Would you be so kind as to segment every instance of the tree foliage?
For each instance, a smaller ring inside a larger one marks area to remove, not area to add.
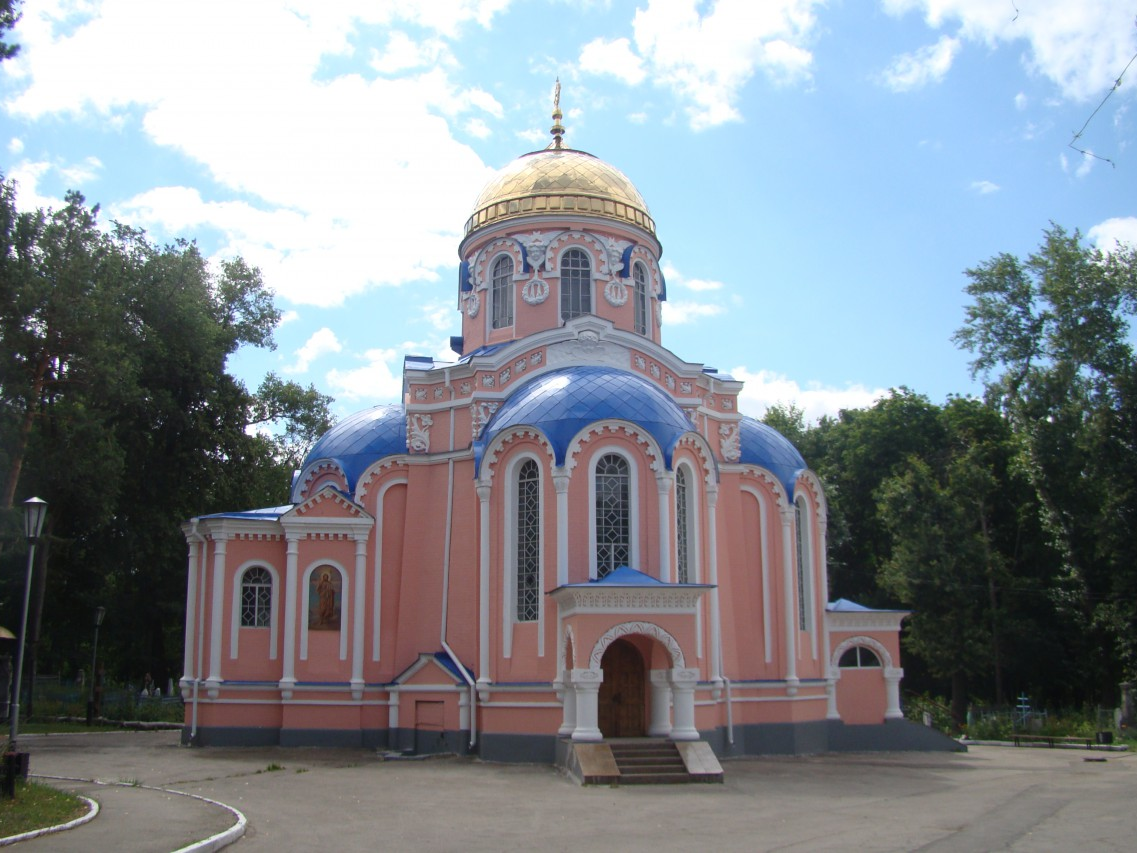
[[[184,605],[185,544],[178,525],[190,516],[227,509],[278,504],[286,494],[292,467],[310,443],[330,425],[327,396],[270,375],[254,393],[226,371],[226,359],[242,346],[271,347],[279,314],[258,270],[235,258],[213,269],[191,241],[155,246],[143,232],[116,223],[104,228],[81,195],[72,192],[61,210],[18,211],[14,186],[0,183],[0,343],[11,356],[0,364],[0,468],[4,478],[3,506],[10,514],[16,497],[37,494],[49,502],[46,572],[40,571],[30,634],[43,640],[36,653],[56,671],[81,667],[89,632],[84,629],[96,604],[107,605],[106,656],[122,676],[138,678],[147,671],[159,679],[179,675]],[[5,621],[14,622],[14,584],[8,584]],[[42,608],[43,631],[36,617]]]

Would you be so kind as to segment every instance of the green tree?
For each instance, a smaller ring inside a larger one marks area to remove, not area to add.
[[[140,231],[119,225],[104,229],[81,195],[71,193],[60,211],[18,212],[12,185],[0,183],[0,344],[14,356],[0,365],[0,452],[9,516],[16,494],[38,494],[49,501],[48,536],[36,580],[28,667],[33,677],[36,658],[45,654],[57,671],[82,665],[87,632],[73,627],[87,625],[95,603],[107,605],[106,652],[120,674],[139,677],[148,670],[160,680],[176,674],[184,607],[185,544],[178,524],[194,515],[238,507],[281,503],[298,454],[331,423],[326,396],[270,375],[255,393],[226,371],[226,359],[242,346],[270,347],[279,315],[258,271],[238,259],[212,267],[190,241],[157,247]]]
[[[1137,472],[1137,376],[1129,324],[1137,305],[1137,253],[1129,246],[1107,253],[1085,245],[1080,235],[1052,225],[1037,252],[1024,261],[1003,253],[967,271],[971,301],[955,342],[973,353],[972,372],[986,380],[988,397],[1005,412],[1022,444],[1021,464],[1037,497],[1041,520],[1063,563],[1053,595],[1060,613],[1078,626],[1071,651],[1086,679],[1081,692],[1086,699],[1112,700],[1118,680],[1137,675],[1134,639],[1137,626],[1137,548],[1131,534],[1137,513],[1134,476]]]
[[[20,0],[0,0],[0,61],[11,58],[19,52],[19,45],[7,43],[4,39],[8,32],[14,27],[21,17],[21,13],[19,10]]]

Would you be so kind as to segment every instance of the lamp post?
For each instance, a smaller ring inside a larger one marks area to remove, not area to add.
[[[90,684],[90,691],[87,706],[86,724],[92,726],[95,708],[96,673],[98,633],[106,613],[106,607],[100,606],[95,609],[94,624],[94,638]]]
[[[19,760],[16,756],[23,663],[26,640],[31,583],[36,545],[41,533],[47,509],[47,502],[33,496],[24,502],[25,514],[25,535],[29,545],[25,581],[22,619],[18,642],[13,698],[10,714],[10,732],[8,754],[5,758],[5,769],[14,782],[16,764]]]

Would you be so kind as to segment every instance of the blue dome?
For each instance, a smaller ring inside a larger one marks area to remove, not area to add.
[[[760,466],[772,472],[782,484],[791,499],[794,493],[794,483],[799,473],[807,467],[804,459],[792,443],[773,428],[752,418],[744,417],[741,421],[740,462]]]
[[[515,426],[531,426],[540,429],[553,446],[557,466],[563,465],[569,442],[585,427],[600,420],[619,419],[634,423],[653,436],[663,451],[666,466],[670,467],[673,448],[680,438],[693,428],[683,411],[667,393],[642,377],[619,369],[591,366],[578,366],[553,370],[525,384],[506,400],[484,428],[481,438],[474,445],[479,469],[483,450],[498,433]]]
[[[305,457],[301,470],[302,476],[314,463],[333,462],[339,465],[346,477],[348,490],[353,494],[358,479],[371,464],[387,456],[406,453],[406,419],[402,405],[381,405],[355,413],[339,422],[320,438]]]

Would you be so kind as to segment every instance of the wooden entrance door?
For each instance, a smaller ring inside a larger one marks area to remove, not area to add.
[[[621,639],[614,641],[604,653],[601,663],[604,679],[600,687],[598,699],[598,725],[604,737],[640,737],[646,734],[646,685],[644,661],[638,649],[629,641]]]

